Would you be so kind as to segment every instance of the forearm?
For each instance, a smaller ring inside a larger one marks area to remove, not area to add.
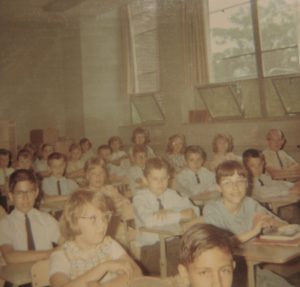
[[[255,237],[259,234],[259,232],[253,229],[250,229],[252,230],[243,233],[236,236],[239,241],[243,243]]]
[[[5,253],[3,253],[3,256],[5,260],[8,264],[21,263],[36,261],[45,259],[49,258],[50,254],[51,254],[51,250],[39,251],[14,251],[16,250]]]

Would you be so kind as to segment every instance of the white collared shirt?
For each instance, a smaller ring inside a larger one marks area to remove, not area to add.
[[[46,195],[59,195],[58,192],[57,181],[59,180],[60,183],[61,195],[70,195],[70,194],[78,189],[78,185],[74,180],[65,178],[66,177],[60,177],[59,179],[53,176],[49,176],[51,177],[44,178],[42,182],[42,189]]]
[[[277,156],[276,151],[271,150],[271,149],[268,148],[263,151],[264,157],[265,155],[266,166],[278,169],[287,168],[293,164],[296,164],[297,162],[283,150],[280,150],[277,152],[281,162],[282,162],[283,167],[281,167]]]

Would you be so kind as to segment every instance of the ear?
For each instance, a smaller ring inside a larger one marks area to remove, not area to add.
[[[236,267],[236,261],[233,261],[232,265],[233,263],[232,267],[233,265],[233,269],[237,268]]]
[[[10,202],[14,202],[13,194],[10,192],[7,193],[8,197],[8,198]]]
[[[185,265],[179,264],[177,268],[178,268],[178,271],[180,278],[184,284],[183,286],[189,286],[190,284],[190,280],[187,268],[184,266]]]

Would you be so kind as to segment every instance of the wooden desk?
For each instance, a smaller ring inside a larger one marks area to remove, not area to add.
[[[261,197],[256,195],[252,197],[261,203],[267,204],[271,206],[270,207],[275,214],[278,214],[279,210],[279,208],[289,205],[299,202],[300,202],[300,195],[290,195],[290,194],[285,196],[267,197]]]
[[[34,262],[29,262],[27,263],[9,264],[0,268],[0,278],[13,284],[17,286],[25,284],[30,283],[32,282],[31,275],[31,266],[32,266]]]
[[[57,212],[62,211],[66,202],[66,200],[60,200],[62,201],[45,202],[41,203],[40,208],[38,208],[42,211],[49,212],[49,213],[53,214]]]
[[[255,287],[255,266],[260,263],[269,263],[282,264],[294,259],[300,256],[300,246],[285,246],[266,244],[256,244],[252,241],[242,244],[242,249],[235,254],[244,257],[247,263],[248,271],[248,287]]]
[[[202,213],[202,208],[208,201],[218,199],[216,198],[220,198],[221,194],[221,193],[217,191],[213,191],[211,192],[205,192],[196,194],[191,196],[190,199],[193,203],[201,209],[201,215]]]

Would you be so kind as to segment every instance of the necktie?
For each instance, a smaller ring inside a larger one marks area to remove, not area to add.
[[[25,214],[25,224],[27,236],[27,242],[28,250],[35,250],[35,245],[34,241],[31,227],[30,220],[27,214]]]
[[[59,179],[57,182],[57,187],[58,195],[62,195],[60,183]]]
[[[264,186],[264,183],[259,177],[258,180],[261,186]]]
[[[159,210],[161,210],[165,208],[163,207],[161,199],[157,198],[158,203],[159,207]]]
[[[276,151],[276,155],[281,169],[282,167],[283,169],[283,163],[279,155],[278,151]]]
[[[200,184],[200,179],[198,174],[196,173],[195,172],[195,176],[196,178],[197,184]]]

